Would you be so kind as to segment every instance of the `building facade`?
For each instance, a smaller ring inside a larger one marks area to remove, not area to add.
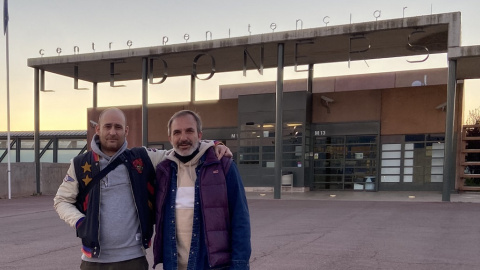
[[[403,190],[442,190],[443,175],[447,88],[446,83],[447,69],[423,70],[322,78],[313,79],[313,92],[306,91],[306,80],[286,81],[283,97],[283,142],[282,175],[291,175],[293,189],[298,191],[319,190],[350,190],[354,191]],[[220,86],[220,100],[212,101],[148,105],[148,147],[169,149],[166,122],[175,111],[189,108],[199,113],[203,120],[203,138],[222,140],[233,152],[247,189],[268,191],[273,189],[275,160],[275,82]],[[141,146],[141,106],[124,107],[130,127],[129,146]],[[456,115],[462,116],[462,84],[457,86]],[[88,119],[97,119],[101,108],[88,110]],[[89,139],[93,134],[93,128],[88,131]],[[462,123],[460,116],[456,123]]]

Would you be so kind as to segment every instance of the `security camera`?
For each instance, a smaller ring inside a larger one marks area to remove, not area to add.
[[[89,121],[91,125],[91,127],[95,128],[98,124],[98,123],[92,120],[89,120]]]
[[[330,103],[334,102],[334,100],[328,97],[322,95],[321,98],[324,101],[320,103],[322,104],[321,105],[327,108],[327,113],[330,113],[330,109],[329,104]]]
[[[334,102],[334,100],[328,97],[322,95],[321,98],[323,100],[327,102],[328,103]]]
[[[436,105],[436,109],[444,111],[447,105],[447,102],[443,102],[445,103],[439,104],[437,107]]]

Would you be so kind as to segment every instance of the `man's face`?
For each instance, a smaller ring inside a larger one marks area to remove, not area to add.
[[[101,148],[102,152],[112,157],[121,147],[124,144],[126,136],[128,135],[128,128],[123,113],[117,110],[109,110],[104,113],[99,121],[98,125],[96,127],[96,133],[100,139]]]
[[[192,154],[198,147],[203,133],[197,131],[197,124],[194,117],[189,114],[175,118],[172,122],[170,128],[171,132],[169,136],[170,143],[171,143],[176,153],[182,156],[188,156]]]

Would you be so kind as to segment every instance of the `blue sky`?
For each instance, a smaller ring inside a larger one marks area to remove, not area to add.
[[[39,51],[43,49],[44,56],[55,56],[57,48],[61,48],[61,55],[73,54],[73,47],[78,46],[81,53],[93,52],[91,43],[95,43],[95,52],[108,51],[110,42],[113,50],[128,48],[127,41],[132,40],[132,48],[136,48],[161,45],[164,36],[168,37],[168,44],[185,43],[184,34],[190,34],[189,42],[205,40],[205,32],[210,31],[214,39],[249,35],[248,24],[252,35],[271,32],[270,25],[275,22],[277,31],[295,30],[297,19],[303,20],[303,28],[311,28],[324,26],[323,18],[328,15],[329,25],[350,24],[350,14],[353,23],[375,21],[374,11],[382,11],[379,20],[401,18],[405,7],[405,17],[460,11],[462,15],[462,45],[480,45],[480,35],[478,31],[478,16],[480,9],[478,1],[463,0],[451,1],[318,1],[299,0],[295,1],[272,0],[254,1],[171,1],[149,0],[134,1],[118,0],[85,0],[81,1],[65,0],[9,0],[10,92],[11,130],[33,130],[33,69],[27,67],[27,59],[40,57]],[[92,91],[74,91],[72,79],[50,74],[46,74],[46,88],[56,90],[52,93],[40,93],[40,126],[41,130],[70,129],[87,129],[86,109],[92,106]],[[328,76],[438,67],[446,67],[446,55],[431,57],[425,64],[407,64],[405,60],[377,61],[369,62],[369,67],[359,62],[348,68],[346,62],[315,67],[315,76]],[[141,104],[141,82],[125,82],[126,88],[110,88],[108,84],[99,84],[98,106],[113,106]],[[149,87],[149,103],[189,100],[189,78],[168,78],[168,83]],[[267,71],[263,77],[252,74],[245,78],[239,74],[216,74],[212,80],[199,84],[197,97],[201,99],[218,99],[218,84],[239,83],[252,81],[275,80],[275,71]],[[5,41],[4,35],[0,42],[0,131],[7,131]],[[466,107],[471,108],[480,106],[474,91],[468,97]],[[80,87],[92,88],[90,83],[80,81]],[[287,72],[286,79],[296,78],[297,74]],[[477,82],[471,82],[472,88],[480,86]]]

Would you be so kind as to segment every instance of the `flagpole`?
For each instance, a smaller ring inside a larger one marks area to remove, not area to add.
[[[11,170],[10,147],[11,143],[10,132],[10,107],[9,86],[9,49],[8,32],[8,28],[7,26],[6,35],[6,61],[7,69],[6,67],[7,81],[7,144],[8,150],[7,154],[8,158],[7,157],[8,163],[7,173],[8,175],[8,198],[11,199]]]
[[[7,80],[6,78],[7,86],[7,155],[8,165],[7,169],[8,181],[8,199],[11,199],[11,172],[10,147],[11,143],[10,132],[10,108],[9,85],[9,51],[8,28],[8,0],[4,0],[4,33],[6,37],[6,74]]]

